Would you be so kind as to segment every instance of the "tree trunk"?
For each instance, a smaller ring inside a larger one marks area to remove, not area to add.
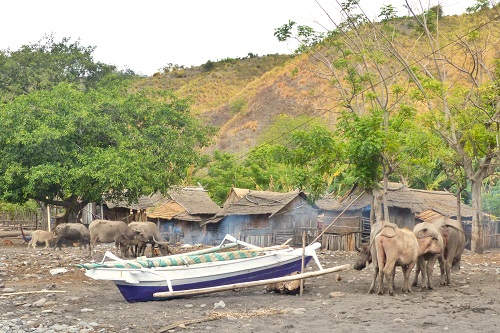
[[[482,182],[471,180],[472,200],[472,204],[473,216],[472,221],[471,244],[471,252],[479,254],[483,254],[484,250],[483,238],[482,213],[481,188]]]
[[[40,229],[47,230],[48,230],[48,222],[47,206],[44,202],[37,200],[35,200],[39,207],[40,207],[42,214],[42,219]]]

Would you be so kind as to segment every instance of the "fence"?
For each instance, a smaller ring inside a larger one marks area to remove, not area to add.
[[[355,251],[358,243],[359,245],[361,238],[361,232],[350,232],[352,233],[336,234],[323,234],[321,240],[322,248],[323,250],[340,251]]]
[[[0,212],[0,225],[4,230],[13,229],[18,229],[20,224],[27,229],[36,229],[40,227],[40,221],[43,219],[36,213],[18,211],[13,214],[6,212]]]
[[[500,234],[494,234],[490,235],[484,235],[483,240],[483,244],[485,249],[498,248],[500,247]]]

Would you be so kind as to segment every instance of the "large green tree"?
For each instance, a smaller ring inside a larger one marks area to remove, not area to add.
[[[147,195],[157,191],[165,193],[170,186],[181,180],[189,166],[197,161],[199,147],[206,144],[206,131],[191,114],[189,101],[177,98],[171,93],[148,91],[131,94],[127,92],[124,82],[112,75],[95,87],[83,91],[77,84],[61,83],[48,90],[41,90],[18,96],[11,101],[0,105],[0,196],[4,201],[21,203],[29,199],[48,204],[55,204],[66,207],[68,216],[74,215],[88,202],[108,200],[127,200],[132,202],[141,195]]]

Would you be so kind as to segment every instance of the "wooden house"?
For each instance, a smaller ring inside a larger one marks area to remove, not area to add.
[[[155,206],[147,210],[147,219],[157,223],[163,235],[168,238],[172,242],[179,242],[191,244],[202,243],[207,243],[206,229],[202,228],[202,224],[222,210],[209,196],[206,190],[201,187],[184,187],[168,191],[167,198],[163,201]]]
[[[242,240],[261,246],[268,246],[282,243],[291,238],[293,244],[302,244],[301,237],[303,231],[308,232],[308,237],[311,241],[317,234],[317,210],[307,202],[307,197],[304,192],[298,191],[283,193],[232,188],[221,212],[204,224],[213,243],[218,242],[226,234],[230,234]]]

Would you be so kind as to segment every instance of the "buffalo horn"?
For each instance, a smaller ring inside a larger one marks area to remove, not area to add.
[[[158,244],[164,245],[168,245],[169,243],[170,242],[161,241],[157,241],[153,236],[153,241]]]

